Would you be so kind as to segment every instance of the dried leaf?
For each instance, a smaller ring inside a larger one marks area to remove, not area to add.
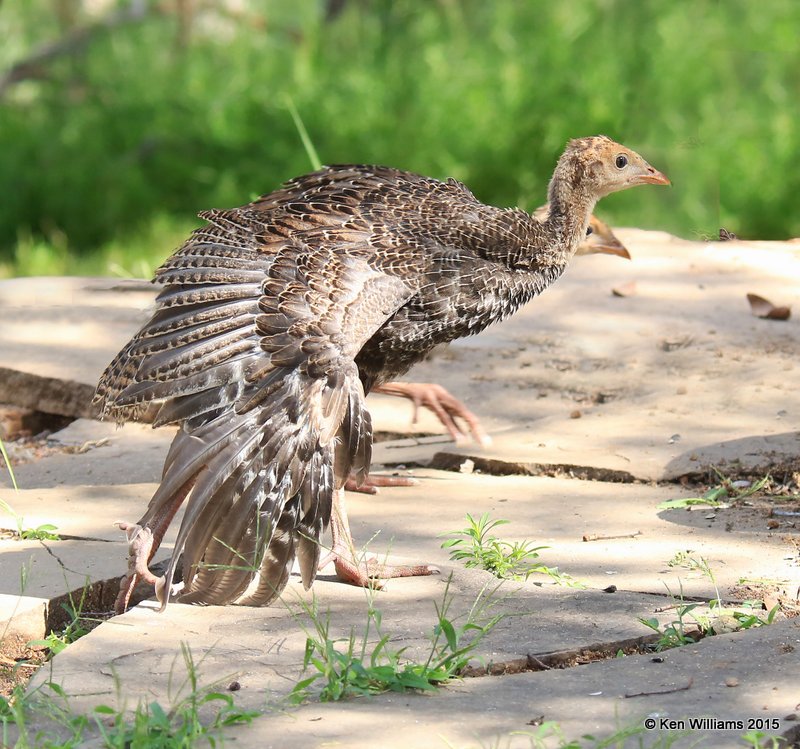
[[[791,312],[790,307],[786,306],[776,306],[768,300],[755,294],[748,293],[747,298],[750,305],[752,314],[760,318],[765,319],[780,320],[784,321],[789,319]]]
[[[626,283],[612,289],[612,295],[619,297],[627,297],[636,295],[636,283],[633,281]]]

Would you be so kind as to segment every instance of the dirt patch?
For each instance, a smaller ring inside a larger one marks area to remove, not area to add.
[[[748,601],[755,600],[762,601],[766,610],[770,611],[777,607],[781,614],[787,618],[793,618],[800,617],[800,588],[784,581],[778,580],[744,580],[729,591],[731,598],[738,601]]]
[[[55,634],[68,643],[72,642],[87,634],[113,615],[113,602],[118,586],[118,579],[87,588],[87,594],[82,597],[81,590],[52,599],[47,607],[46,635]],[[45,645],[32,645],[29,639],[16,632],[6,632],[0,641],[0,695],[8,697],[17,686],[25,686],[41,666],[48,662],[52,654],[51,648]],[[76,617],[71,613],[76,605],[82,606],[80,616]]]
[[[43,412],[8,404],[0,404],[0,438],[5,441],[16,440],[20,438],[30,438],[37,435],[48,434],[61,430],[75,419],[71,417]]]
[[[773,496],[796,497],[800,498],[800,455],[790,459],[775,459],[766,467],[755,470],[744,467],[736,462],[723,462],[719,465],[679,477],[676,481],[683,486],[693,486],[707,488],[720,484],[720,472],[729,481],[747,481],[754,483],[768,476],[768,480],[764,487],[764,493]]]
[[[7,698],[16,686],[25,686],[36,671],[46,660],[46,650],[29,647],[27,639],[15,634],[8,634],[0,640],[0,695]]]
[[[46,432],[30,437],[22,437],[9,441],[3,441],[12,466],[30,463],[55,454],[83,454],[96,447],[101,447],[108,443],[109,439],[104,439],[88,441],[80,445],[66,445],[49,438],[52,432]],[[0,459],[0,474],[7,469],[4,461]]]

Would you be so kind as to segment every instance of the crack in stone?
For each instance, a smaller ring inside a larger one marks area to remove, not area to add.
[[[474,463],[473,470],[496,476],[513,475],[568,477],[577,479],[618,483],[635,483],[645,481],[628,471],[570,464],[538,463],[507,461],[475,455],[463,455],[444,451],[435,453],[427,467],[435,469],[459,472],[464,462],[469,459]]]
[[[523,657],[490,663],[485,666],[476,667],[468,666],[461,675],[467,677],[501,676],[519,673],[571,668],[593,662],[615,658],[621,650],[625,655],[651,652],[647,649],[662,638],[660,634],[651,634],[602,643],[596,643],[577,648],[536,654],[527,654]]]
[[[85,575],[85,572],[79,572],[68,567],[61,559],[45,542],[40,540],[39,542],[42,547],[46,550],[49,555],[53,557],[61,568],[66,571],[76,575]]]

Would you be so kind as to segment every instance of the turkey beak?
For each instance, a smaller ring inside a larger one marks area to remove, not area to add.
[[[635,178],[635,184],[646,184],[667,185],[671,184],[670,180],[664,174],[645,163],[644,165],[645,173],[640,175]]]

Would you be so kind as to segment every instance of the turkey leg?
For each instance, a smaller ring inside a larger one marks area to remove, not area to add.
[[[148,564],[160,546],[164,535],[172,520],[194,484],[194,478],[180,488],[165,507],[143,526],[138,523],[117,522],[118,527],[126,533],[129,545],[128,569],[126,575],[121,578],[119,591],[115,603],[115,612],[121,615],[127,608],[133,591],[140,580],[155,587],[156,596],[160,600],[164,592],[160,590],[162,578],[156,577],[149,569]]]
[[[428,565],[397,566],[378,563],[375,558],[359,559],[354,546],[347,516],[344,489],[339,489],[334,495],[330,526],[332,537],[331,552],[319,563],[319,570],[333,560],[338,579],[350,584],[363,587],[381,588],[380,580],[399,577],[424,576],[439,573],[438,568]]]

